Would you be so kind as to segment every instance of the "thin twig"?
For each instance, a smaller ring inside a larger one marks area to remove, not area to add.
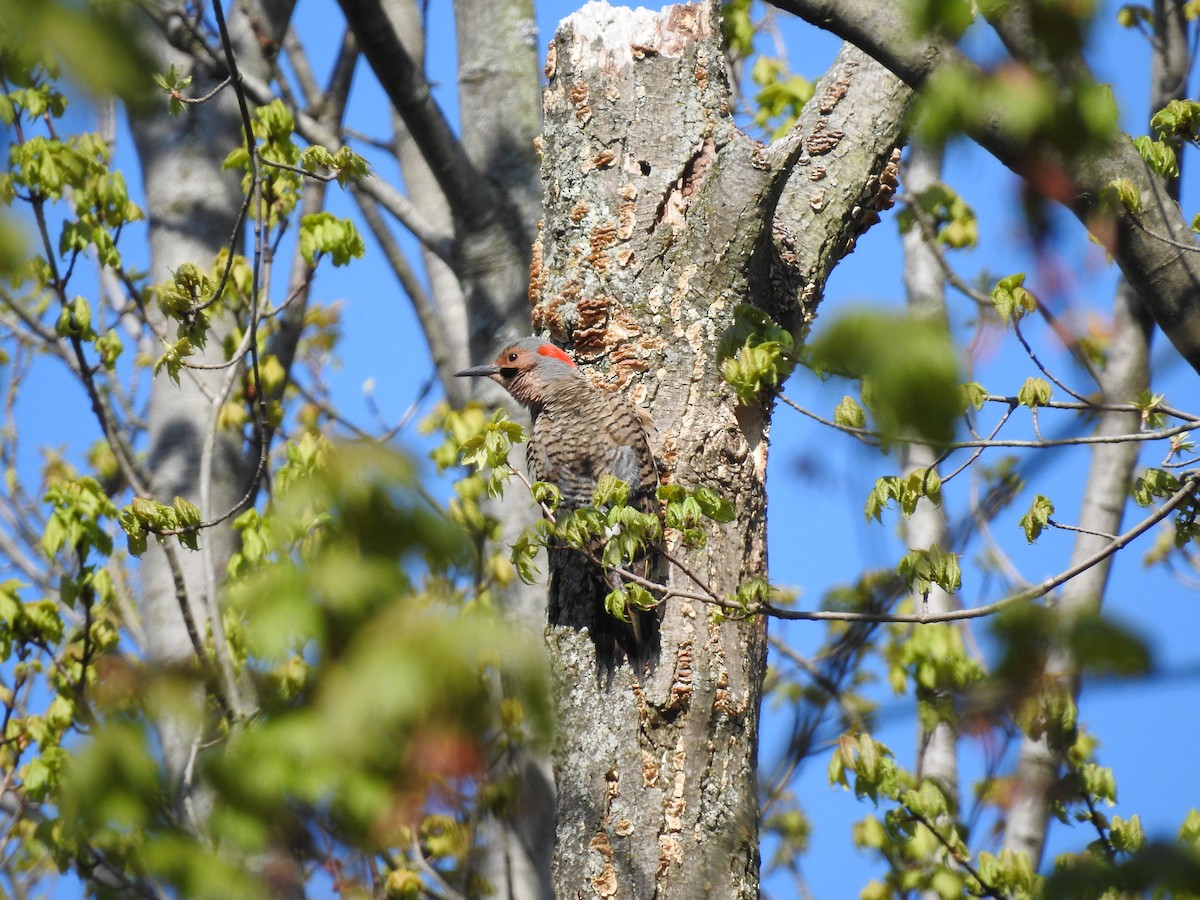
[[[1110,533],[1097,531],[1081,527],[1059,523],[1051,519],[1047,519],[1047,524],[1052,527],[1062,530],[1099,537],[1111,541],[1116,539],[1116,536]]]
[[[821,610],[813,611],[784,610],[766,603],[752,608],[751,612],[761,612],[780,619],[880,622],[904,622],[920,624],[955,621],[985,617],[1013,605],[1039,598],[1111,556],[1163,520],[1194,495],[1200,484],[1200,473],[1191,473],[1178,490],[1160,508],[1098,551],[1079,563],[1050,578],[993,603],[982,606],[942,613],[916,614],[887,614]],[[742,607],[725,601],[728,605]]]
[[[903,814],[924,826],[953,858],[955,862],[976,880],[983,891],[983,896],[1004,900],[1005,896],[983,879],[978,870],[964,854],[943,835],[926,816],[908,807],[903,807]]]
[[[1176,436],[1200,427],[1200,419],[1190,418],[1182,424],[1159,431],[1130,433],[1118,435],[1086,435],[1069,438],[1054,438],[1034,440],[1004,439],[991,438],[948,442],[942,449],[951,450],[974,448],[1016,448],[1037,449],[1064,446],[1156,441]],[[801,406],[780,392],[779,399],[800,413],[820,423],[857,438],[873,446],[880,442],[880,436],[871,430],[841,425]],[[905,444],[927,444],[927,439],[917,437],[898,436],[888,438],[892,443]],[[996,398],[997,402],[1009,402],[1009,398]],[[1044,404],[1039,408],[1062,408]],[[1128,412],[1138,408],[1130,407]]]

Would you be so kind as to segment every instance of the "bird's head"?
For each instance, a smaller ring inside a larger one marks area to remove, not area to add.
[[[574,362],[562,349],[541,338],[532,337],[522,339],[504,348],[497,356],[492,364],[473,367],[456,373],[457,377],[487,377],[504,387],[519,403],[536,410],[544,403],[544,394],[548,387],[558,379],[580,377]]]

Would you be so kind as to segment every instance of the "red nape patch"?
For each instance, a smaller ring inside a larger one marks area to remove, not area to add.
[[[576,368],[576,365],[569,355],[566,354],[563,350],[552,344],[545,343],[539,346],[536,352],[540,355],[560,360]]]

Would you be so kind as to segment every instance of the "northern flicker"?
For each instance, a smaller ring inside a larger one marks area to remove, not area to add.
[[[465,369],[456,375],[487,377],[504,387],[532,415],[532,428],[527,447],[527,464],[532,479],[556,485],[562,495],[557,515],[592,504],[594,491],[602,475],[610,474],[630,486],[628,505],[642,512],[659,515],[655,493],[660,481],[647,433],[652,426],[646,412],[623,397],[597,387],[582,374],[565,351],[540,338],[524,338],[503,349],[492,364]],[[550,607],[547,614],[551,623],[587,627],[596,646],[598,664],[610,672],[622,655],[628,659],[639,676],[647,664],[653,665],[658,652],[661,609],[647,610],[628,609],[629,622],[619,621],[604,608],[604,595],[622,583],[619,573],[605,572],[577,551],[559,547],[550,551]],[[658,582],[662,563],[657,547],[650,547],[628,570]],[[592,554],[599,558],[601,546]]]

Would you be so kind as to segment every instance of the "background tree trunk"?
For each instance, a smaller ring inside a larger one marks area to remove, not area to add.
[[[244,142],[237,101],[229,89],[177,119],[164,115],[160,108],[131,114],[130,123],[141,163],[149,225],[152,282],[167,281],[184,262],[209,267],[223,248],[241,251],[237,219],[243,204],[240,173],[222,168],[225,155]],[[183,370],[177,385],[163,369],[152,381],[147,420],[147,473],[154,498],[168,505],[180,496],[196,504],[204,521],[224,515],[246,494],[257,457],[238,433],[217,429],[217,416],[244,370],[240,367]],[[206,640],[217,654],[227,653],[218,606],[218,589],[234,546],[234,532],[225,524],[205,530],[196,552],[183,549],[171,538],[160,545],[152,540],[140,564],[143,625],[149,659],[158,665],[189,670],[209,658]],[[157,722],[166,763],[189,827],[200,829],[204,814],[191,803],[190,768],[203,736],[204,686],[196,685],[193,708],[177,710]],[[183,25],[165,5],[151,10],[160,27],[147,30],[163,72],[172,65],[191,77],[198,94],[207,94],[228,74],[222,61],[207,62],[172,46],[174,40],[186,40]],[[291,11],[291,3],[267,3],[248,16],[245,9],[231,18],[230,32],[241,66],[263,78],[268,68],[259,38],[279,41]],[[192,359],[204,366],[224,363],[223,338],[237,325],[233,312],[214,317],[208,342]],[[219,661],[224,699],[235,715],[247,713],[249,701],[228,666]],[[154,346],[148,352],[156,357],[162,349]]]
[[[1053,746],[1049,734],[1034,738],[1023,736],[1014,777],[1013,800],[1005,823],[1004,844],[1007,849],[1026,853],[1035,868],[1042,859],[1051,812],[1051,794],[1058,782],[1063,759],[1062,748]],[[1094,445],[1078,522],[1083,531],[1075,537],[1071,565],[1092,556],[1108,539],[1103,535],[1119,533],[1140,448],[1132,442]],[[1104,403],[1134,402],[1150,385],[1149,356],[1153,325],[1147,306],[1131,283],[1124,279],[1118,286],[1113,305],[1113,322],[1107,364],[1098,377]],[[1164,0],[1155,4],[1153,20],[1156,38],[1152,59],[1151,111],[1185,96],[1189,61],[1186,24],[1181,3]],[[1083,615],[1100,613],[1113,560],[1109,558],[1071,580],[1062,590],[1057,610],[1064,623]],[[1066,647],[1057,647],[1046,662],[1044,678],[1077,699],[1080,686],[1076,663]],[[1106,410],[1098,414],[1097,435],[1120,435],[1139,429],[1140,414]],[[1161,187],[1173,200],[1179,201],[1179,180],[1175,179]]]

